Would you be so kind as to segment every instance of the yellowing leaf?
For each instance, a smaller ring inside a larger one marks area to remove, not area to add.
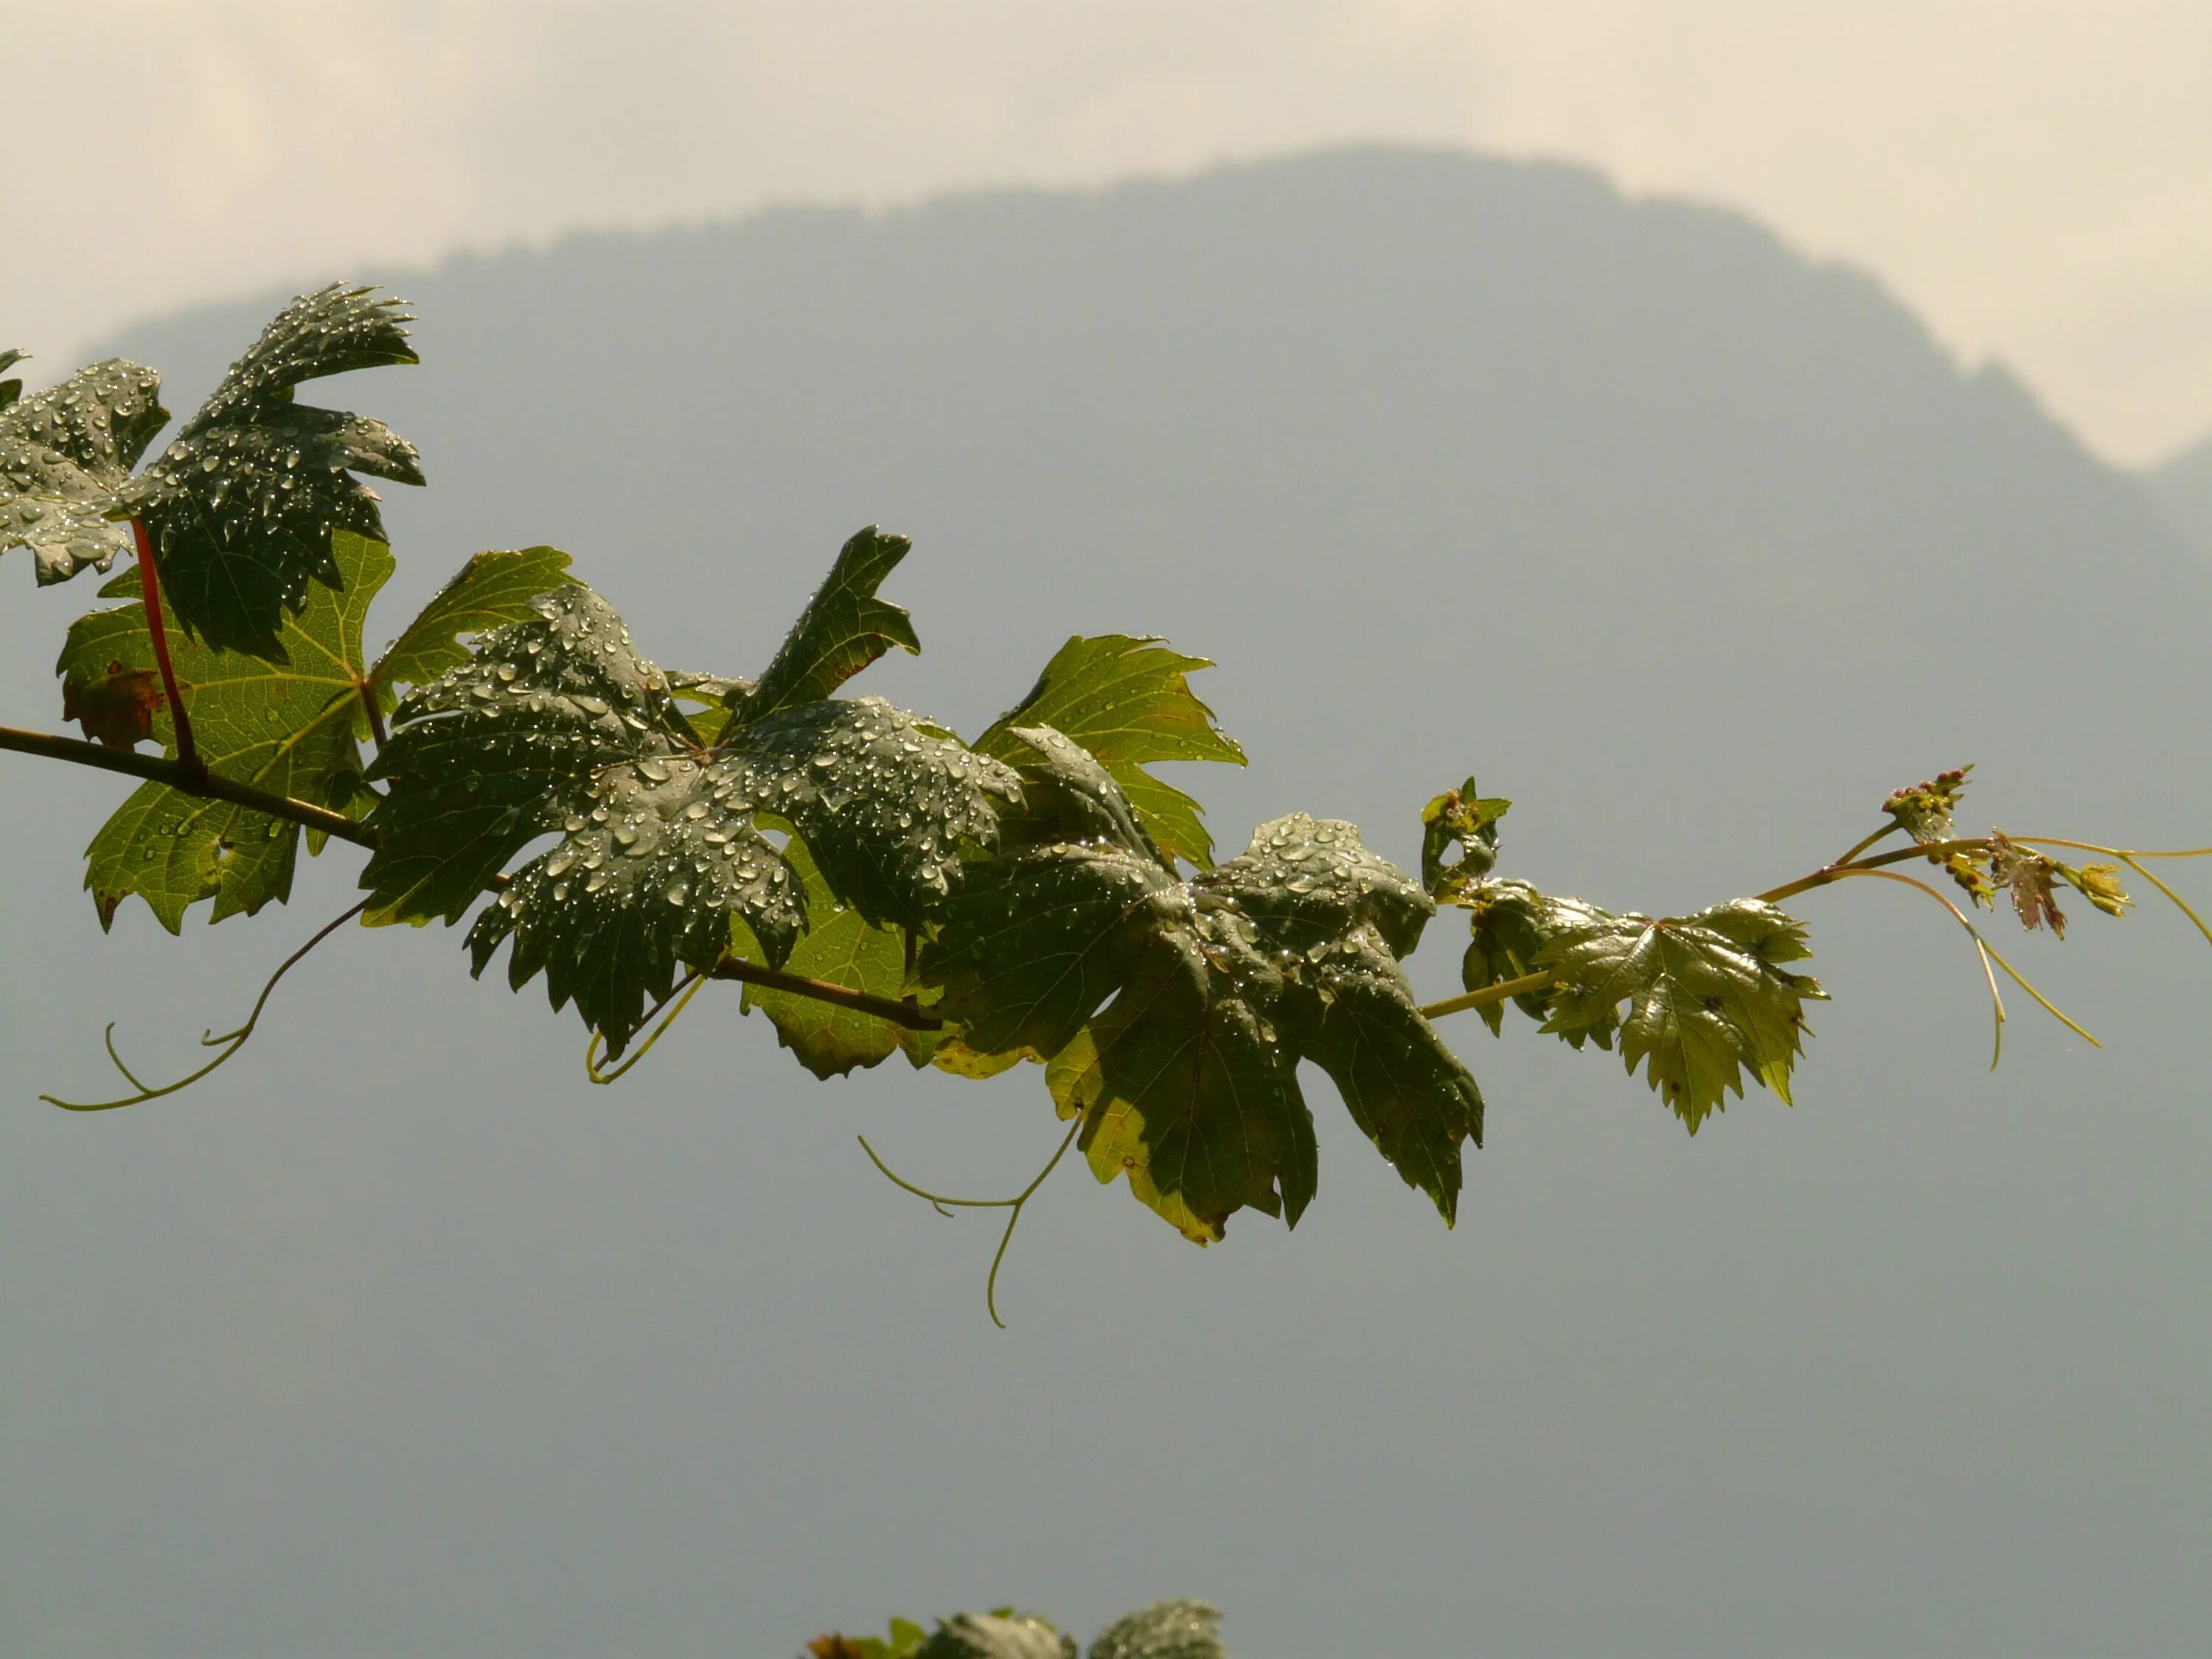
[[[1214,725],[1212,711],[1188,690],[1188,673],[1212,665],[1207,659],[1178,654],[1153,637],[1072,636],[1054,657],[1028,696],[977,739],[976,750],[1017,764],[1030,756],[1016,728],[1036,726],[1057,730],[1103,763],[1158,849],[1204,868],[1211,866],[1212,844],[1194,799],[1152,775],[1146,765],[1158,761],[1212,761],[1245,764],[1243,750]]]

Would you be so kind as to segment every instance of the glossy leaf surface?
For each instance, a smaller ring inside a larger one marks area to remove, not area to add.
[[[1577,900],[1550,898],[1522,882],[1482,883],[1462,900],[1475,912],[1464,975],[1470,990],[1548,969],[1553,983],[1516,1000],[1550,1032],[1579,1048],[1587,1040],[1610,1049],[1617,1037],[1628,1070],[1643,1064],[1647,1079],[1693,1134],[1731,1091],[1741,1097],[1746,1070],[1789,1104],[1792,1071],[1806,1031],[1802,1004],[1826,996],[1817,981],[1779,965],[1810,957],[1804,926],[1771,904],[1753,899],[1732,901],[1677,919],[1613,914]],[[1495,1006],[1483,1010],[1495,1032],[1498,1024]]]
[[[467,660],[470,653],[461,639],[530,619],[538,597],[571,582],[568,555],[554,548],[541,546],[521,550],[480,552],[473,556],[378,659],[371,675],[385,713],[396,707],[401,687],[425,684]]]
[[[118,358],[83,369],[60,385],[22,398],[19,380],[0,383],[15,392],[0,396],[0,555],[18,545],[30,549],[40,585],[65,581],[88,565],[106,571],[116,556],[134,547],[130,526],[110,519],[116,494],[169,414],[159,403],[159,377],[152,371]],[[19,353],[0,353],[0,370],[19,359]]]
[[[1019,794],[1012,772],[877,698],[836,699],[778,707],[742,702],[709,744],[681,708],[669,678],[637,653],[618,617],[590,589],[570,584],[536,598],[530,617],[484,634],[464,659],[402,701],[380,765],[392,788],[374,821],[381,840],[367,872],[374,921],[457,919],[528,842],[550,831],[563,839],[513,877],[469,936],[477,972],[512,939],[509,978],[518,987],[544,970],[556,1006],[572,1001],[618,1055],[648,1004],[667,995],[681,967],[709,969],[729,947],[734,919],[772,967],[782,967],[814,920],[836,929],[812,953],[868,973],[869,929],[921,927],[959,880],[963,854],[995,842],[998,805]],[[778,662],[805,661],[815,684],[853,636],[842,606],[872,580],[854,565],[854,538],[808,616],[830,621],[796,629]],[[804,881],[771,836],[798,835],[825,890],[854,921],[810,913]],[[811,1031],[801,1057],[838,1070],[848,1031]]]
[[[1247,853],[1214,872],[1181,880],[1140,830],[1116,781],[1094,757],[1050,728],[1023,727],[1024,809],[1006,826],[1007,851],[975,871],[924,956],[923,980],[942,988],[938,1012],[961,1023],[963,1041],[978,1052],[1048,1054],[1048,1081],[1063,1116],[1083,1116],[1082,1146],[1099,1180],[1126,1175],[1134,1194],[1197,1242],[1213,1240],[1237,1208],[1255,1207],[1294,1222],[1316,1190],[1313,1125],[1295,1076],[1298,1058],[1309,1055],[1333,1073],[1360,1125],[1449,1220],[1458,1195],[1460,1142],[1479,1131],[1480,1103],[1472,1079],[1425,1027],[1396,964],[1433,908],[1404,874],[1364,850],[1352,826],[1296,814],[1261,828]],[[1399,1066],[1387,1087],[1377,1064]]]
[[[303,382],[349,371],[418,361],[406,342],[406,313],[368,289],[334,285],[295,300],[277,315],[155,462],[118,492],[113,510],[141,518],[154,540],[169,608],[180,629],[216,648],[275,657],[285,649],[281,617],[304,606],[311,580],[336,587],[344,580],[331,544],[334,530],[381,539],[383,532],[376,495],[355,473],[421,484],[416,451],[379,421],[297,403],[293,390]]]

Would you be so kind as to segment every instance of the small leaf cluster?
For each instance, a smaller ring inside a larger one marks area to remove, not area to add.
[[[1003,1607],[986,1614],[960,1613],[939,1622],[933,1632],[914,1621],[896,1617],[890,1622],[888,1638],[850,1637],[834,1632],[814,1638],[805,1650],[815,1659],[1077,1659],[1081,1651],[1073,1638],[1040,1617]],[[1220,1612],[1206,1603],[1190,1601],[1161,1601],[1117,1620],[1099,1632],[1088,1648],[1088,1659],[1227,1659],[1219,1635]]]

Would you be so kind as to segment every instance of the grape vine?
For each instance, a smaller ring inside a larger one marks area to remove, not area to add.
[[[986,1298],[1022,1211],[1068,1150],[1200,1245],[1248,1208],[1296,1223],[1318,1188],[1315,1133],[1297,1066],[1314,1061],[1382,1156],[1452,1224],[1468,1142],[1480,1146],[1485,1097],[1435,1022],[1468,1011],[1501,1034],[1508,1003],[1574,1048],[1617,1051],[1692,1133],[1753,1084],[1787,1103],[1820,984],[1803,973],[1808,929],[1782,902],[1847,879],[1906,887],[1942,906],[1969,937],[2002,1047],[2005,979],[2087,1040],[1993,945],[1973,914],[2007,901],[2022,927],[2063,937],[2063,893],[2114,917],[2130,908],[2122,872],[2158,890],[2212,944],[2212,929],[2152,866],[2212,848],[2145,850],[1956,825],[1968,767],[1894,792],[1863,840],[1797,880],[1674,918],[1612,912],[1498,873],[1505,801],[1464,783],[1427,803],[1419,878],[1369,851],[1354,824],[1294,812],[1257,828],[1244,851],[1218,862],[1199,803],[1147,769],[1159,761],[1243,762],[1188,680],[1210,664],[1148,637],[1073,637],[1049,659],[1030,693],[975,739],[847,686],[885,652],[921,648],[908,612],[880,595],[909,544],[871,526],[854,535],[758,678],[662,670],[556,549],[477,553],[380,654],[363,649],[369,611],[395,566],[369,477],[420,485],[416,450],[378,421],[298,404],[295,387],[337,372],[415,362],[400,305],[363,287],[331,286],[288,305],[149,466],[136,469],[167,419],[153,370],[112,360],[34,394],[0,380],[0,553],[27,547],[42,586],[131,560],[66,635],[60,710],[84,738],[0,726],[0,748],[107,769],[140,781],[88,845],[85,882],[103,927],[133,895],[173,934],[203,901],[211,922],[289,900],[299,858],[337,840],[367,850],[361,901],[283,961],[245,1019],[189,1077],[149,1086],[106,1041],[130,1094],[57,1106],[88,1112],[147,1103],[207,1077],[246,1043],[283,975],[338,927],[460,922],[477,976],[501,958],[515,990],[542,976],[552,1007],[576,1009],[594,1083],[623,1076],[712,981],[735,981],[802,1066],[824,1079],[890,1059],[978,1079],[1035,1063],[1068,1137],[1035,1182],[1006,1200],[948,1199],[877,1167],[932,1205],[1008,1210]],[[1468,915],[1462,994],[1422,1005],[1401,967],[1442,908]]]

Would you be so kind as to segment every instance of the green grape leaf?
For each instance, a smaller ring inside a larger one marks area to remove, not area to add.
[[[1152,1605],[1109,1624],[1095,1637],[1089,1650],[1089,1659],[1227,1659],[1218,1628],[1222,1616],[1219,1610],[1206,1603],[1190,1601],[1165,1601]]]
[[[362,878],[371,894],[371,922],[458,921],[524,845],[579,817],[593,779],[603,769],[689,752],[688,732],[653,665],[636,653],[619,618],[598,594],[578,583],[542,595],[530,617],[480,636],[471,656],[403,698],[378,763],[393,787],[370,820],[380,839]]]
[[[1409,1185],[1428,1194],[1448,1225],[1454,1224],[1462,1179],[1461,1143],[1480,1140],[1484,1101],[1472,1076],[1422,1016],[1397,959],[1413,951],[1435,907],[1426,893],[1394,866],[1364,848],[1352,825],[1296,813],[1260,829],[1247,852],[1194,884],[1200,894],[1227,901],[1253,926],[1261,947],[1287,968],[1284,1025],[1303,1054],[1330,1074],[1356,1123]]]
[[[1219,1238],[1229,1215],[1251,1206],[1295,1222],[1315,1191],[1314,1129],[1295,1074],[1300,1057],[1311,1057],[1334,1077],[1363,1130],[1450,1221],[1460,1183],[1459,1142],[1480,1131],[1480,1099],[1473,1080],[1422,1021],[1396,959],[1412,947],[1434,906],[1403,873],[1364,849],[1352,826],[1296,814],[1261,827],[1247,853],[1217,869],[1182,880],[1145,835],[1116,781],[1093,755],[1048,727],[1018,727],[1024,804],[1004,826],[1000,854],[974,867],[922,955],[921,981],[940,989],[936,1012],[959,1024],[958,1040],[972,1054],[1048,1054],[1047,1080],[1062,1116],[1083,1118],[1080,1143],[1098,1180],[1127,1175],[1133,1194],[1199,1243]]]
[[[716,765],[757,810],[787,823],[804,841],[832,891],[872,925],[924,928],[961,878],[963,849],[995,845],[999,825],[994,803],[1013,803],[1021,793],[1014,772],[994,760],[974,753],[917,717],[875,697],[860,697],[802,705],[726,731],[714,753]]]
[[[368,808],[355,733],[364,679],[362,635],[365,611],[394,567],[383,543],[343,532],[333,539],[343,586],[319,589],[301,610],[282,621],[286,658],[281,662],[213,649],[202,642],[171,636],[172,655],[200,757],[213,772],[263,790],[359,817]],[[136,790],[89,846],[87,880],[105,927],[124,898],[137,893],[173,934],[192,903],[212,899],[211,922],[289,897],[301,827],[227,801],[200,798],[151,781]],[[147,729],[174,757],[174,735],[159,684],[142,603],[88,614],[71,627],[57,672],[64,678],[65,711],[114,702],[118,684],[136,685],[149,700]],[[310,833],[309,849],[319,852],[322,837]]]
[[[1152,636],[1072,636],[1054,655],[1030,693],[978,739],[975,750],[1015,764],[1030,757],[1015,731],[1018,726],[1050,726],[1086,749],[1105,764],[1158,848],[1205,869],[1212,864],[1212,844],[1194,799],[1152,776],[1144,767],[1157,761],[1213,761],[1245,764],[1242,748],[1214,726],[1212,712],[1188,690],[1188,673],[1212,665],[1208,659],[1179,654]]]
[[[1471,942],[1462,961],[1462,980],[1467,990],[1475,991],[1546,970],[1540,960],[1544,950],[1568,928],[1612,920],[1610,914],[1574,899],[1549,897],[1523,881],[1504,879],[1474,882],[1457,888],[1450,901],[1471,909]],[[1610,1048],[1613,1022],[1607,1018],[1557,1031],[1578,1050],[1585,1041],[1595,1040],[1601,1048]],[[1527,1015],[1541,1022],[1550,1015],[1551,993],[1548,988],[1517,995],[1513,1000]],[[1503,1004],[1490,1003],[1477,1008],[1493,1036],[1502,1035]]]
[[[568,554],[549,546],[517,550],[480,552],[473,556],[381,654],[371,673],[382,712],[388,714],[396,707],[402,686],[424,684],[466,661],[471,654],[459,640],[531,618],[538,597],[573,582]]]
[[[1648,1080],[1693,1135],[1709,1114],[1723,1109],[1725,1091],[1743,1094],[1742,1071],[1747,1068],[1787,1104],[1792,1069],[1806,1030],[1802,1005],[1826,995],[1814,979],[1784,970],[1778,964],[1810,957],[1804,926],[1773,906],[1757,900],[1737,900],[1676,919],[1602,914],[1559,925],[1535,959],[1555,973],[1545,1030],[1571,1037],[1577,1031],[1604,1037],[1617,1026],[1624,1062],[1632,1073],[1642,1061]]]
[[[359,472],[416,485],[423,482],[416,450],[378,421],[296,403],[293,389],[305,381],[373,366],[415,363],[398,301],[376,297],[371,289],[333,285],[293,301],[269,325],[152,466],[118,490],[111,512],[139,518],[153,540],[169,606],[181,628],[216,648],[276,658],[286,648],[280,618],[306,605],[311,579],[335,587],[344,579],[333,551],[334,530],[380,539],[383,534],[376,494],[352,475]]]
[[[877,598],[876,588],[911,549],[910,539],[869,527],[852,537],[842,547],[826,580],[813,596],[757,684],[733,686],[729,694],[738,724],[752,723],[784,710],[822,701],[896,645],[917,654],[921,647],[907,611]]]
[[[1072,1639],[1060,1635],[1049,1623],[1031,1616],[1000,1613],[982,1615],[961,1613],[945,1621],[914,1650],[915,1659],[1075,1659],[1077,1650]]]
[[[20,378],[0,379],[0,410],[4,410],[20,398],[23,383]],[[27,354],[18,349],[0,349],[0,374],[5,374],[8,370],[26,358]]]
[[[782,964],[787,972],[896,1000],[907,993],[906,938],[897,930],[870,925],[853,908],[838,903],[809,855],[805,842],[793,838],[784,854],[804,884],[810,927]],[[752,983],[746,985],[742,1002],[745,1011],[761,1010],[774,1024],[781,1042],[811,1072],[823,1079],[877,1065],[894,1053],[904,1052],[916,1066],[927,1063],[937,1046],[936,1034],[909,1030],[859,1011]],[[748,934],[739,934],[733,944],[739,955],[764,959]]]
[[[834,898],[869,926],[921,927],[959,879],[963,854],[996,840],[994,802],[1018,796],[1014,774],[877,698],[836,700],[786,708],[754,721],[735,717],[717,745],[702,744],[660,671],[637,653],[618,617],[590,588],[571,584],[538,597],[531,617],[483,635],[468,657],[401,701],[378,766],[392,786],[374,819],[380,841],[364,874],[372,921],[456,920],[527,843],[549,832],[564,838],[514,876],[469,933],[477,972],[512,939],[508,979],[518,988],[542,970],[556,1007],[571,1001],[618,1056],[652,998],[668,995],[679,966],[708,970],[730,947],[732,920],[747,928],[770,966],[782,966],[811,920],[803,883],[770,835],[796,834]]]
[[[517,989],[543,970],[556,1008],[572,1001],[617,1057],[642,1017],[647,998],[668,994],[679,963],[708,969],[727,950],[731,915],[740,916],[779,963],[805,927],[804,901],[797,879],[724,775],[696,746],[656,668],[636,653],[618,616],[590,588],[573,583],[538,597],[531,618],[484,634],[471,655],[403,699],[378,765],[392,786],[372,819],[380,840],[363,874],[371,921],[456,920],[526,844],[550,831],[564,839],[519,871],[471,928],[468,941],[477,974],[511,937],[510,981]]]
[[[81,370],[66,382],[24,398],[19,380],[3,383],[15,391],[0,398],[0,554],[18,544],[30,548],[40,586],[66,580],[89,565],[106,572],[117,554],[133,549],[131,528],[110,518],[115,495],[153,437],[170,417],[159,401],[159,378],[152,371],[117,358]],[[20,359],[19,352],[0,353],[0,369]]]

